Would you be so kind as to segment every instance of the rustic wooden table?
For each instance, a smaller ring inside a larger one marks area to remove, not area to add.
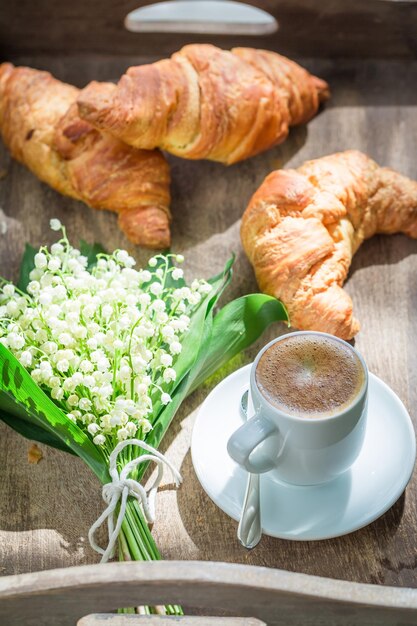
[[[307,159],[350,148],[364,150],[381,163],[416,178],[415,139],[417,135],[417,61],[306,61],[305,65],[329,81],[334,95],[324,111],[308,125],[294,130],[285,144],[256,158],[229,168],[209,162],[189,162],[170,157],[173,180],[173,249],[186,255],[189,274],[207,276],[220,269],[233,250],[237,255],[234,280],[226,295],[229,299],[256,289],[253,273],[239,243],[239,220],[249,198],[268,172],[277,167],[297,166]],[[164,450],[181,471],[185,482],[178,492],[168,483],[161,490],[154,533],[164,559],[197,559],[249,563],[355,581],[417,587],[416,515],[417,511],[417,480],[415,476],[399,501],[383,517],[366,528],[345,537],[321,542],[290,542],[264,537],[257,549],[247,553],[236,540],[236,523],[215,507],[202,490],[193,471],[189,449],[193,419],[208,390],[203,387],[184,403],[165,441]],[[101,486],[80,460],[42,446],[43,460],[37,465],[27,464],[28,442],[1,423],[0,524],[1,574],[9,574],[98,561],[86,542],[87,529],[102,510]],[[417,383],[417,242],[401,236],[376,237],[364,244],[355,257],[347,287],[363,326],[356,343],[371,369],[398,393],[416,423]],[[108,249],[127,247],[140,263],[145,261],[149,252],[130,246],[117,229],[115,215],[94,211],[49,189],[0,149],[0,274],[15,280],[25,241],[36,245],[54,240],[48,226],[50,217],[58,217],[64,222],[73,241],[81,237],[102,242]],[[51,70],[58,77],[81,86],[91,79],[113,79],[138,58],[76,57],[28,57],[10,58],[14,62]],[[280,324],[242,357],[241,364],[249,362],[263,343],[285,330]]]

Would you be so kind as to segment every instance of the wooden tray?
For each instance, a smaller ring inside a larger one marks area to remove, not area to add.
[[[291,31],[280,30],[273,38],[249,40],[251,45],[304,55],[303,64],[330,82],[333,96],[323,112],[307,126],[294,129],[286,143],[249,161],[227,168],[215,163],[185,161],[171,157],[173,182],[173,250],[184,253],[190,274],[207,276],[220,269],[233,250],[237,256],[234,280],[226,295],[228,299],[256,290],[253,273],[239,243],[239,220],[249,198],[268,172],[277,167],[297,166],[307,159],[353,147],[367,152],[378,161],[417,179],[415,142],[417,135],[417,78],[416,43],[417,5],[412,2],[351,1],[347,10],[342,0],[317,2],[254,2],[270,9]],[[343,538],[316,543],[286,542],[265,537],[257,549],[248,554],[236,541],[236,524],[214,506],[198,484],[191,464],[189,445],[194,413],[208,391],[203,387],[185,402],[163,446],[184,475],[184,485],[177,493],[167,483],[160,494],[154,534],[164,558],[223,561],[261,565],[358,582],[417,587],[416,515],[417,500],[415,475],[406,492],[387,514],[367,528]],[[87,530],[102,509],[99,484],[80,460],[43,447],[44,459],[37,465],[27,464],[28,442],[1,424],[0,527],[2,574],[10,574],[98,561],[86,544]],[[70,2],[41,0],[34,4],[23,0],[7,5],[0,28],[4,59],[52,71],[58,77],[81,86],[91,79],[116,79],[129,64],[147,61],[184,43],[182,36],[157,37],[126,34],[121,27],[123,16],[142,2]],[[363,326],[356,342],[371,370],[395,389],[416,422],[417,390],[417,242],[400,235],[374,238],[364,244],[355,257],[347,286]],[[94,211],[49,189],[0,149],[0,273],[15,280],[25,240],[36,245],[54,240],[48,226],[50,217],[61,218],[74,242],[80,237],[101,242],[109,249],[126,246],[141,264],[149,253],[129,245],[117,229],[115,215]],[[240,365],[251,360],[262,344],[285,329],[278,325],[243,357]],[[223,37],[219,44],[227,48],[238,41]]]

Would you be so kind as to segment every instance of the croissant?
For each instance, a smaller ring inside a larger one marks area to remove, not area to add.
[[[7,62],[0,66],[0,128],[4,143],[10,150],[14,158],[23,163],[39,178],[61,193],[83,201],[91,207],[110,210],[119,213],[119,226],[132,242],[154,248],[164,248],[170,245],[170,231],[169,192],[170,176],[168,164],[160,152],[138,150],[127,145],[108,134],[96,130],[87,122],[79,118],[76,103],[79,89],[54,79],[50,73],[23,67],[16,68]],[[107,89],[116,88],[108,83]]]
[[[291,125],[305,123],[317,113],[320,103],[329,97],[328,85],[288,59],[272,52],[247,48],[237,48],[227,52],[209,44],[192,44],[184,47],[170,58],[151,64],[130,68],[120,80],[116,90],[93,83],[81,91],[78,102],[80,116],[99,129],[107,131],[125,142],[138,148],[151,149],[159,147],[180,157],[191,159],[207,159],[231,164],[259,153],[285,140]]]
[[[292,324],[301,329],[327,332],[345,339],[351,339],[359,330],[359,323],[353,315],[352,301],[342,287],[347,276],[352,257],[363,241],[376,233],[390,234],[400,232],[417,239],[417,183],[390,169],[380,167],[366,155],[357,151],[348,151],[307,162],[296,170],[276,170],[267,177],[252,198],[244,214],[241,226],[241,236],[244,249],[254,267],[259,286],[265,292],[282,300],[287,306]]]

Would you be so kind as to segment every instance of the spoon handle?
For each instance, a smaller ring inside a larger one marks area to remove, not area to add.
[[[254,548],[259,542],[262,536],[262,531],[260,515],[260,479],[259,474],[249,474],[248,477],[246,492],[237,534],[239,541],[245,548],[250,549]]]

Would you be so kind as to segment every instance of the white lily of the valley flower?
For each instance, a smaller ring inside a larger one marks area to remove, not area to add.
[[[50,221],[54,231],[62,230],[63,238],[48,249],[43,247],[36,253],[27,291],[29,296],[19,293],[12,284],[0,285],[0,342],[13,352],[34,379],[66,412],[69,419],[84,428],[96,445],[113,449],[117,442],[134,437],[143,437],[152,427],[151,419],[154,403],[169,404],[176,376],[175,362],[182,349],[182,340],[189,328],[192,312],[198,305],[202,295],[212,290],[206,281],[194,281],[191,287],[166,287],[168,273],[176,281],[183,278],[183,270],[173,266],[168,257],[156,256],[149,260],[147,269],[134,270],[135,261],[125,250],[118,250],[112,255],[100,255],[94,268],[87,271],[87,258],[69,244],[60,221],[56,219]],[[171,259],[181,264],[184,259],[182,255],[171,255]]]
[[[61,221],[55,218],[50,220],[50,226],[53,231],[57,231],[61,230],[62,226]]]

